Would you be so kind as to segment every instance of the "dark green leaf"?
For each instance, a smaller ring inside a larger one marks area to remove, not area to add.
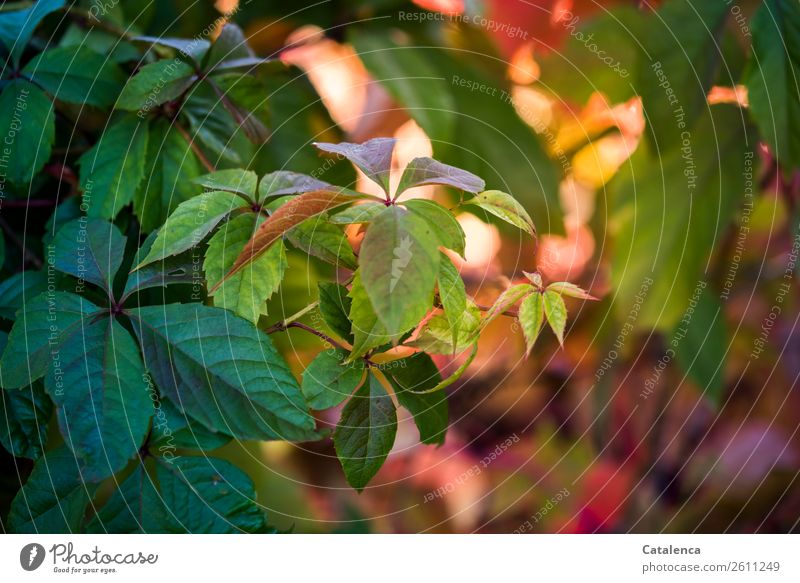
[[[177,98],[190,88],[196,79],[195,72],[191,65],[175,59],[164,59],[144,66],[132,77],[128,81],[122,90],[116,105],[117,109],[139,112],[145,114],[162,104]]]
[[[243,439],[260,439],[307,440],[315,438],[315,423],[308,410],[296,380],[267,335],[245,320],[221,309],[195,304],[172,304],[164,306],[145,307],[129,311],[145,357],[145,363],[161,391],[183,410],[211,429]]]
[[[129,333],[113,318],[105,318],[85,326],[73,341],[64,344],[59,351],[59,367],[53,367],[45,377],[45,388],[57,407],[59,425],[67,445],[78,459],[82,475],[87,481],[97,482],[119,471],[136,455],[146,436],[153,408],[143,380],[144,368],[137,348]]]
[[[140,221],[143,231],[150,232],[161,226],[178,205],[198,194],[200,189],[192,183],[202,172],[202,167],[190,145],[181,133],[172,127],[172,123],[164,119],[159,119],[149,125],[149,131],[145,164],[145,177],[133,200],[134,212]]]
[[[193,292],[198,292],[202,282],[202,275],[199,263],[199,252],[195,253],[197,261],[193,259],[191,250],[180,254],[151,262],[129,274],[124,291],[124,296],[126,297],[138,291],[154,287],[164,287],[176,283],[191,283],[196,286]],[[147,238],[138,251],[134,258],[133,265],[139,265],[144,258],[148,255],[157,237],[157,233],[153,232]]]
[[[793,0],[767,0],[760,7],[752,21],[754,58],[751,59],[746,79],[751,114],[764,138],[778,161],[787,171],[800,166],[800,5]]]
[[[352,363],[345,363],[347,355],[344,351],[335,349],[321,351],[303,372],[302,391],[310,407],[315,410],[324,410],[335,406],[347,399],[350,395],[360,384],[364,375],[363,361],[359,360]]]
[[[288,171],[277,171],[264,175],[259,184],[258,192],[259,192],[258,198],[259,202],[263,202],[269,199],[292,194],[299,194],[329,187],[332,185],[307,175]]]
[[[98,142],[79,159],[81,188],[83,192],[83,202],[88,207],[87,214],[91,217],[113,219],[121,209],[132,201],[145,174],[145,163],[148,141],[148,126],[134,116],[128,115],[107,128]]]
[[[50,49],[38,55],[27,64],[23,70],[32,80],[60,101],[81,105],[85,104],[100,107],[108,107],[114,104],[120,91],[126,80],[125,76],[114,62],[88,48],[79,46],[63,46]]]
[[[262,144],[269,138],[270,134],[266,124],[269,114],[266,97],[268,93],[262,82],[254,76],[233,73],[231,74],[218,74],[208,81],[225,108],[250,141],[255,144]]]
[[[415,394],[435,388],[442,380],[438,369],[430,357],[423,352],[398,361],[398,365],[385,372],[394,387],[399,404],[411,412],[420,435],[420,442],[428,444],[443,444],[449,423],[447,395],[443,390],[424,394]]]
[[[24,311],[20,311],[10,333],[8,343],[0,361],[3,372],[4,388],[10,389],[26,387],[36,380],[43,376],[52,363],[54,368],[59,365],[59,346],[79,334],[86,318],[99,312],[100,308],[78,295],[59,291],[44,293],[31,300]]]
[[[357,269],[357,261],[349,242],[341,227],[330,223],[325,216],[320,215],[304,221],[287,232],[287,238],[294,246],[310,255],[337,266],[345,267],[352,270]]]
[[[65,4],[64,0],[39,0],[28,8],[16,11],[4,11],[0,20],[0,39],[12,57],[12,62],[15,68],[18,67],[21,57],[39,23],[49,14],[63,8]]]
[[[0,96],[0,135],[4,136],[3,141],[3,156],[6,175],[11,182],[18,185],[28,184],[50,158],[51,148],[55,138],[55,118],[52,103],[38,87],[22,79],[15,79],[5,85]]]
[[[218,67],[223,62],[249,58],[254,55],[248,46],[243,32],[237,25],[230,23],[225,24],[209,50],[206,54],[203,66],[203,71],[209,71]]]
[[[351,300],[348,294],[348,289],[339,284],[330,282],[321,282],[318,284],[319,292],[319,310],[326,324],[335,334],[349,342],[353,343],[352,327],[349,319],[349,315],[351,308]]]
[[[132,39],[134,41],[171,48],[176,50],[180,56],[185,57],[198,66],[211,45],[207,40],[200,38],[196,38],[188,39],[180,38],[145,36],[139,36]]]
[[[47,284],[47,278],[45,273],[41,271],[24,271],[13,275],[0,284],[0,318],[12,320],[19,309],[29,303],[33,298],[46,290]]]
[[[114,277],[122,262],[125,249],[125,239],[114,224],[100,219],[87,219],[83,218],[66,224],[57,233],[53,242],[53,264],[56,270],[95,284],[110,293],[112,290]]]
[[[368,379],[346,404],[334,435],[334,445],[348,482],[355,490],[362,491],[382,466],[394,443],[397,426],[396,411],[393,401],[377,378],[371,373]]]
[[[168,400],[162,400],[157,405],[150,437],[147,447],[151,454],[171,459],[175,456],[175,449],[214,450],[230,442],[232,438],[228,435],[212,431],[182,412]]]
[[[143,465],[139,464],[133,472],[123,481],[93,518],[86,528],[88,533],[128,534],[137,533],[160,533],[166,531],[165,525],[169,519],[171,510],[165,506],[161,496],[157,491],[153,479],[146,471]]]
[[[64,447],[46,452],[37,462],[27,482],[17,494],[12,503],[7,525],[9,531],[16,533],[37,534],[74,534],[80,531],[86,508],[97,486],[83,482],[80,474],[77,462],[70,450]]]
[[[209,190],[224,191],[233,192],[239,194],[255,203],[258,180],[256,173],[250,170],[232,169],[227,170],[221,170],[195,178],[194,182]]]

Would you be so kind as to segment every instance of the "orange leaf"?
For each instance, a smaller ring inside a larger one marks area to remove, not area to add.
[[[236,259],[231,269],[208,293],[212,293],[226,280],[262,255],[270,246],[284,235],[287,231],[305,220],[342,205],[357,200],[355,196],[332,190],[315,190],[293,198],[280,207],[262,223]]]

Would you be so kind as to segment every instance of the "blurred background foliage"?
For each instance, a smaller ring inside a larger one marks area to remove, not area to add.
[[[259,174],[286,168],[368,191],[374,188],[346,163],[319,158],[310,143],[394,136],[400,140],[393,164],[400,169],[413,157],[430,155],[483,176],[488,186],[511,193],[530,211],[540,233],[536,245],[495,221],[460,215],[468,243],[462,274],[477,303],[490,305],[507,284],[538,268],[546,280],[570,280],[591,291],[600,303],[571,302],[570,328],[563,348],[547,333],[528,360],[520,331],[511,318],[493,322],[468,373],[450,390],[451,426],[444,447],[419,445],[411,419],[401,420],[395,450],[371,485],[360,495],[346,486],[330,443],[230,443],[220,452],[249,473],[274,525],[299,532],[460,532],[797,531],[800,509],[797,376],[800,372],[797,295],[793,287],[759,357],[751,357],[791,259],[800,181],[790,164],[778,169],[773,152],[760,140],[746,114],[745,66],[751,35],[722,0],[693,20],[681,20],[680,2],[659,3],[624,0],[333,0],[325,2],[130,0],[110,4],[109,22],[137,34],[195,37],[223,14],[241,26],[256,54],[279,59],[260,70],[251,96],[269,128],[270,140],[256,146],[232,132],[215,163],[220,167],[248,166]],[[269,302],[270,317],[294,313],[315,298],[316,282],[330,267],[292,253],[282,291]],[[685,108],[697,184],[693,197],[687,197],[681,137],[651,64],[659,58]],[[291,331],[274,339],[299,374],[319,349],[314,339]],[[69,218],[72,169],[55,161],[46,168],[48,186],[66,198],[54,220]],[[13,197],[5,202],[4,219],[15,224],[44,225],[53,209],[15,206]],[[455,195],[445,188],[422,187],[414,194],[452,205]],[[13,274],[29,261],[8,244],[3,271]],[[25,247],[41,250],[40,228],[25,228]],[[761,2],[742,0],[733,4],[748,22]],[[89,110],[77,123],[88,131],[97,124]],[[113,33],[96,29],[94,41],[100,48]],[[665,357],[678,334],[681,339],[673,357]],[[51,31],[66,24],[50,17]],[[749,230],[741,242],[744,212]],[[439,358],[441,368],[458,364]],[[690,307],[691,323],[681,325]]]

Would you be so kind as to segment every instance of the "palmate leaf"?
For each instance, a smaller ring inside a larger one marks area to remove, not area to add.
[[[139,352],[129,333],[114,318],[104,318],[84,325],[83,330],[61,348],[58,355],[60,367],[53,367],[45,377],[45,389],[56,405],[60,429],[66,443],[78,460],[83,478],[88,481],[97,482],[119,471],[136,455],[146,436],[153,411],[152,403],[142,381],[144,369]]]
[[[145,357],[145,364],[160,389],[182,410],[213,430],[242,439],[278,439],[296,441],[316,439],[315,423],[309,412],[296,380],[266,334],[247,321],[221,309],[195,304],[171,304],[132,309],[129,313]]]
[[[432,306],[434,288],[438,272],[439,261],[438,240],[428,222],[405,209],[395,206],[390,206],[374,219],[368,228],[362,244],[359,259],[361,280],[376,314],[391,336],[398,336],[417,325]]]
[[[51,293],[44,293],[32,299],[24,311],[20,311],[9,335],[8,343],[0,361],[3,373],[3,388],[12,389],[25,387],[43,376],[54,360],[52,351],[58,351],[59,346],[72,339],[81,332],[85,318],[98,314],[102,309],[78,295],[59,291]]]
[[[508,223],[513,225],[523,230],[532,236],[535,235],[535,227],[531,218],[523,206],[510,195],[501,191],[492,190],[481,193],[466,202],[466,204],[475,205]]]
[[[147,255],[142,262],[137,265],[137,269],[154,261],[179,254],[197,245],[224,219],[233,211],[244,206],[246,201],[235,193],[220,191],[213,191],[198,195],[180,204],[170,216],[158,232],[156,239]]]
[[[762,4],[752,21],[754,58],[750,60],[749,68],[746,74],[750,112],[764,138],[778,161],[786,171],[800,166],[800,6],[792,0],[768,0]]]
[[[398,362],[396,366],[386,370],[385,374],[392,384],[399,404],[411,412],[419,432],[421,443],[443,445],[449,422],[447,396],[444,390],[421,394],[437,386],[442,380],[438,369],[430,357],[424,353],[418,353]]]
[[[214,305],[232,311],[255,324],[265,309],[265,302],[279,289],[287,264],[284,245],[280,240],[254,261],[225,281],[213,294]],[[265,217],[251,213],[244,213],[230,220],[217,231],[209,242],[203,265],[208,285],[211,288],[221,281]]]
[[[166,119],[161,119],[150,122],[145,164],[145,176],[133,199],[134,212],[139,219],[143,231],[150,232],[162,225],[177,206],[197,194],[198,190],[192,183],[202,172],[202,167],[190,145],[181,133]]]
[[[113,105],[126,80],[126,76],[114,62],[86,47],[77,45],[52,48],[37,55],[23,68],[23,72],[33,81],[60,101],[81,105],[90,105],[103,108]]]
[[[125,249],[125,239],[116,226],[104,220],[83,218],[67,223],[58,231],[53,241],[54,250],[53,257],[53,266],[63,273],[94,283],[110,294],[113,289],[113,280],[122,262]]]
[[[369,374],[368,379],[345,406],[334,434],[334,444],[337,456],[341,463],[348,483],[358,491],[362,491],[382,466],[394,443],[397,427],[397,419],[394,403],[381,383],[374,374]]]
[[[13,499],[7,522],[8,530],[12,532],[34,534],[77,533],[80,531],[86,507],[98,486],[86,482],[81,478],[77,461],[69,449],[63,446],[46,452],[35,464],[33,470],[27,481]]]
[[[0,133],[4,136],[3,151],[5,159],[5,169],[8,180],[17,185],[28,184],[49,159],[52,145],[55,139],[55,118],[52,103],[38,87],[22,79],[14,79],[5,86],[0,94]]]
[[[364,370],[363,361],[359,360],[352,363],[345,363],[347,356],[346,352],[338,349],[331,349],[320,352],[303,372],[302,391],[310,407],[315,410],[324,410],[340,404],[360,385],[364,377]]]
[[[87,216],[114,219],[120,210],[132,201],[144,176],[148,139],[148,126],[135,116],[126,115],[107,128],[97,143],[79,158],[80,174],[80,185],[83,192],[83,201],[87,208]]]
[[[484,180],[467,171],[437,161],[428,157],[419,157],[413,159],[405,168],[396,192],[395,198],[407,189],[425,185],[447,185],[471,193],[477,193],[483,191],[485,187]]]
[[[395,138],[375,138],[360,144],[342,142],[338,144],[315,142],[314,146],[324,152],[343,156],[364,172],[368,178],[379,185],[388,196],[390,192],[390,178],[392,155],[396,142]]]
[[[129,274],[120,303],[124,303],[124,299],[137,292],[154,287],[164,287],[177,283],[190,283],[199,286],[202,279],[200,267],[192,256],[191,250],[180,254],[155,261],[141,267]],[[132,265],[140,265],[142,261],[149,253],[157,237],[157,232],[153,232],[147,238],[135,255]]]

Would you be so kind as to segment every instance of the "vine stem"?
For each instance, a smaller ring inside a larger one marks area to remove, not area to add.
[[[209,160],[189,133],[176,119],[174,122],[174,126],[188,142],[191,148],[208,172],[215,172],[217,167]]]
[[[4,218],[0,218],[0,227],[23,253],[24,259],[28,261],[38,269],[43,268],[43,262],[32,252],[26,247],[23,241],[14,231]]]

